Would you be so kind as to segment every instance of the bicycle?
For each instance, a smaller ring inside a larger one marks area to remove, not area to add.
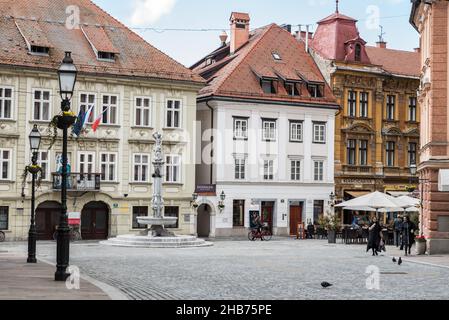
[[[79,241],[82,240],[80,232],[72,227],[70,227],[70,241],[73,242]],[[57,229],[53,234],[53,238],[56,242],[58,234],[58,233]]]
[[[252,229],[248,234],[248,239],[251,241],[256,241],[257,239],[261,239],[261,241],[270,241],[272,238],[272,234],[267,225],[264,225],[260,230],[257,228]]]
[[[4,242],[6,237],[5,238],[5,233],[2,231],[0,231],[0,242]]]

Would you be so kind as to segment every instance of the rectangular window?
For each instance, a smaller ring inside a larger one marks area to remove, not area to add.
[[[245,178],[245,159],[235,159],[235,179],[238,180],[244,180]]]
[[[95,153],[91,152],[79,152],[78,155],[78,172],[81,174],[85,174],[89,175],[95,173]]]
[[[11,165],[12,161],[11,156],[11,152],[10,150],[0,149],[0,180],[10,180]]]
[[[146,154],[134,154],[133,161],[133,176],[134,182],[148,182],[149,180],[150,158],[150,156]]]
[[[347,157],[348,165],[355,165],[356,163],[356,140],[352,139],[349,139],[347,145]]]
[[[50,119],[50,102],[51,92],[48,90],[34,90],[33,95],[33,120],[38,121],[49,121]]]
[[[13,93],[11,88],[4,87],[0,87],[0,119],[12,119],[13,117],[12,113],[13,103]]]
[[[234,138],[237,139],[247,139],[248,137],[248,120],[246,119],[234,117]]]
[[[133,212],[132,210],[133,217],[132,228],[135,229],[144,229],[147,227],[144,225],[140,225],[138,222],[137,218],[139,217],[143,217],[148,216],[148,207],[146,206],[133,206]]]
[[[261,80],[261,86],[264,93],[269,94],[276,94],[276,87],[275,89],[274,81],[270,80]]]
[[[296,83],[292,83],[286,82],[285,85],[285,89],[288,95],[293,96],[299,96],[300,94],[297,86]]]
[[[368,109],[369,93],[367,92],[360,92],[360,117],[363,118],[368,118]]]
[[[234,200],[233,203],[233,226],[236,227],[242,227],[244,226],[245,206],[245,200]]]
[[[117,155],[114,153],[103,153],[100,155],[101,177],[101,181],[111,182],[115,182],[117,179],[116,180],[117,159]]]
[[[302,142],[303,140],[303,123],[299,121],[290,121],[290,141],[293,142]]]
[[[319,182],[324,181],[324,161],[314,161],[314,181]]]
[[[103,95],[102,104],[102,124],[105,124],[114,125],[118,124],[118,96],[116,95]]]
[[[262,124],[263,136],[263,140],[266,141],[276,141],[276,121],[274,120],[263,120]]]
[[[415,97],[410,97],[409,102],[409,121],[414,122],[418,121],[417,120],[417,98]]]
[[[9,226],[9,207],[5,206],[1,206],[0,209],[0,230],[8,230]]]
[[[167,100],[166,113],[166,128],[181,128],[181,101],[179,100]]]
[[[165,227],[175,229],[179,228],[179,207],[167,206],[164,209],[164,213],[166,217],[177,217],[178,219],[176,223],[172,225],[168,226]]]
[[[323,216],[324,214],[324,201],[322,200],[315,200],[314,203],[314,223],[318,223],[320,216]]]
[[[299,160],[293,160],[295,161],[291,161],[291,180],[294,181],[300,181],[301,179],[301,161]]]
[[[349,91],[348,94],[348,116],[351,117],[356,117],[357,96],[357,93],[354,91]]]
[[[323,91],[324,91],[324,87],[323,86],[315,85],[312,84],[307,86],[310,96],[314,98],[320,98],[324,96]]]
[[[264,163],[264,180],[265,180],[269,181],[274,180],[274,161],[272,160],[265,160]]]
[[[39,151],[38,154],[37,161],[42,170],[42,176],[43,180],[49,180],[50,173],[49,152],[47,151]]]
[[[151,107],[152,103],[151,102],[151,98],[143,97],[137,97],[135,100],[135,124],[136,126],[145,127],[151,127]]]
[[[389,167],[394,167],[395,165],[395,142],[387,142],[386,145],[386,165]]]
[[[362,166],[364,166],[368,165],[368,141],[366,140],[360,140],[359,143],[359,164]]]
[[[408,163],[409,165],[413,164],[417,164],[417,143],[409,143],[408,152]]]
[[[167,183],[180,183],[181,179],[181,174],[180,176],[181,170],[181,157],[178,155],[167,155],[166,158],[166,169],[165,178]]]
[[[396,101],[396,97],[393,95],[388,95],[387,97],[386,116],[387,117],[386,119],[391,121],[394,120],[395,120],[395,113]]]
[[[87,121],[87,123],[92,124],[95,120],[95,115],[96,95],[94,94],[86,94],[82,93],[81,95],[80,93],[80,98],[79,111],[81,111],[85,114],[91,108],[93,109],[92,110]]]
[[[313,142],[316,143],[326,143],[326,124],[324,123],[314,123],[313,126]]]

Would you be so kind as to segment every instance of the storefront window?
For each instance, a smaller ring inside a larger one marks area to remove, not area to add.
[[[324,200],[318,200],[314,201],[314,223],[317,223],[321,215],[322,216],[324,213]]]
[[[245,201],[243,200],[234,200],[233,203],[233,226],[236,227],[243,227],[244,225],[245,204]]]

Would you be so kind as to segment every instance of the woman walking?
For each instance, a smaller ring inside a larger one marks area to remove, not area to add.
[[[405,250],[405,256],[410,255],[411,253],[411,248],[413,244],[415,241],[415,233],[414,235],[415,230],[415,226],[413,222],[411,222],[409,217],[405,215],[404,220],[402,227],[402,241],[401,250]]]
[[[379,223],[376,217],[374,217],[371,224],[369,228],[369,237],[368,241],[367,252],[371,249],[372,249],[373,256],[377,256],[381,238],[380,234],[381,230],[380,224]]]

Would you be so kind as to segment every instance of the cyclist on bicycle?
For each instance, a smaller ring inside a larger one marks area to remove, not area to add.
[[[256,228],[258,233],[260,234],[262,231],[263,226],[264,226],[262,222],[261,223],[261,219],[260,215],[258,215],[256,214],[254,218],[254,222],[255,228]]]

